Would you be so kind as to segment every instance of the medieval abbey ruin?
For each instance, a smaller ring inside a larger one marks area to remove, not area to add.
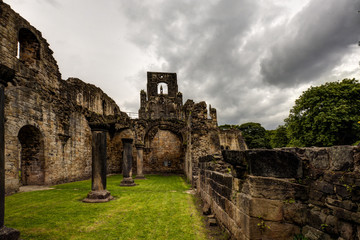
[[[141,177],[147,173],[184,174],[190,180],[205,203],[204,212],[213,212],[219,223],[229,231],[234,239],[290,239],[300,232],[310,239],[360,239],[360,151],[359,147],[341,146],[343,147],[270,150],[248,150],[240,132],[233,130],[220,130],[217,126],[217,114],[215,109],[203,102],[195,103],[191,100],[184,102],[178,88],[177,73],[148,72],[144,79],[146,90],[141,90],[139,114],[138,119],[130,119],[110,97],[97,87],[74,77],[63,81],[49,45],[39,31],[0,0],[0,80],[13,73],[12,80],[5,89],[5,185],[7,194],[15,192],[23,185],[49,185],[91,178],[92,169],[92,142],[97,133],[101,133],[101,140],[106,148],[106,173],[122,173],[124,164],[124,147],[133,158],[132,171],[126,172],[131,179],[133,174]]]

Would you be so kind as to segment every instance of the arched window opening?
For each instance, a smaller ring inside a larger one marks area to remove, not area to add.
[[[162,83],[159,83],[157,87],[157,91],[158,95],[167,95],[168,93],[168,85],[166,83],[160,82]]]
[[[40,44],[38,40],[34,34],[29,30],[24,28],[23,28],[19,30],[18,43],[18,52],[17,54],[19,59],[25,63],[31,64],[36,62],[36,60],[40,60]]]
[[[40,185],[44,184],[44,169],[45,165],[44,154],[44,144],[43,137],[39,129],[35,127],[30,125],[26,125],[19,130],[18,136],[21,146],[21,157],[19,173],[20,180],[22,183],[22,185]]]

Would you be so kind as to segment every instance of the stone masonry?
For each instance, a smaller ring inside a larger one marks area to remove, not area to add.
[[[198,157],[211,153],[220,153],[220,139],[225,139],[226,144],[230,143],[232,149],[236,150],[243,144],[240,133],[223,138],[217,126],[216,109],[209,107],[209,117],[205,102],[195,103],[190,99],[183,105],[182,94],[178,89],[176,73],[167,73],[147,72],[147,92],[141,90],[140,99],[139,119],[132,120],[100,89],[77,78],[62,79],[51,49],[41,33],[15,12],[6,4],[0,1],[0,63],[15,71],[14,81],[6,89],[5,116],[5,149],[6,193],[16,192],[23,185],[47,185],[89,178],[91,174],[91,151],[92,135],[89,123],[103,125],[110,130],[106,133],[107,151],[107,173],[121,173],[123,162],[123,139],[133,139],[132,156],[135,164],[138,160],[136,146],[143,146],[143,173],[186,173],[190,181],[196,175]],[[137,164],[133,165],[132,172],[136,172]]]
[[[48,43],[42,37],[41,33],[15,12],[7,4],[0,2],[0,63],[15,71],[14,83],[9,85],[6,89],[5,118],[5,158],[6,180],[6,193],[18,191],[19,186],[31,184],[42,184],[46,185],[83,179],[91,177],[91,130],[87,121],[120,121],[119,128],[127,124],[128,118],[126,114],[122,113],[116,103],[98,88],[74,78],[62,80],[58,67]],[[114,157],[121,154],[122,149],[112,148],[107,150],[110,156],[109,163],[109,173],[113,170],[120,171],[120,167],[113,167]],[[116,161],[120,161],[117,157]]]
[[[222,156],[216,155],[211,155],[201,158],[199,164],[200,170],[197,190],[205,204],[205,208],[210,208],[218,221],[236,239],[277,239],[292,240],[296,234],[301,234],[311,240],[326,239],[339,239],[353,240],[360,239],[360,215],[359,211],[360,181],[359,173],[360,167],[360,147],[341,146],[326,148],[292,148],[269,150],[223,151]]]

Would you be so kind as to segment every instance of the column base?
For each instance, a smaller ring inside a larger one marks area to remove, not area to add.
[[[146,179],[144,175],[140,174],[142,175],[137,175],[136,174],[135,179]]]
[[[87,198],[84,199],[83,202],[90,203],[98,203],[107,202],[114,199],[113,196],[111,196],[110,192],[106,190],[100,190],[96,191],[93,191],[89,192]]]
[[[136,186],[136,184],[135,184],[133,179],[131,178],[133,177],[127,177],[129,178],[125,178],[121,181],[120,186]]]
[[[18,240],[20,237],[20,232],[18,230],[11,228],[9,228],[5,226],[3,226],[0,230],[0,239],[13,240]]]

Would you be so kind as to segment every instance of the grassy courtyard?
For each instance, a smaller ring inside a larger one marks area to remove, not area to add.
[[[146,180],[134,180],[139,185],[135,187],[120,187],[121,175],[107,177],[107,188],[116,199],[106,203],[84,203],[80,201],[85,198],[91,187],[91,180],[58,185],[54,186],[55,189],[49,190],[19,193],[6,197],[5,220],[5,225],[20,230],[22,239],[62,239],[95,239],[99,240],[110,239],[207,239],[207,231],[201,215],[197,209],[194,195],[184,193],[190,187],[181,176],[170,176],[148,175]]]

